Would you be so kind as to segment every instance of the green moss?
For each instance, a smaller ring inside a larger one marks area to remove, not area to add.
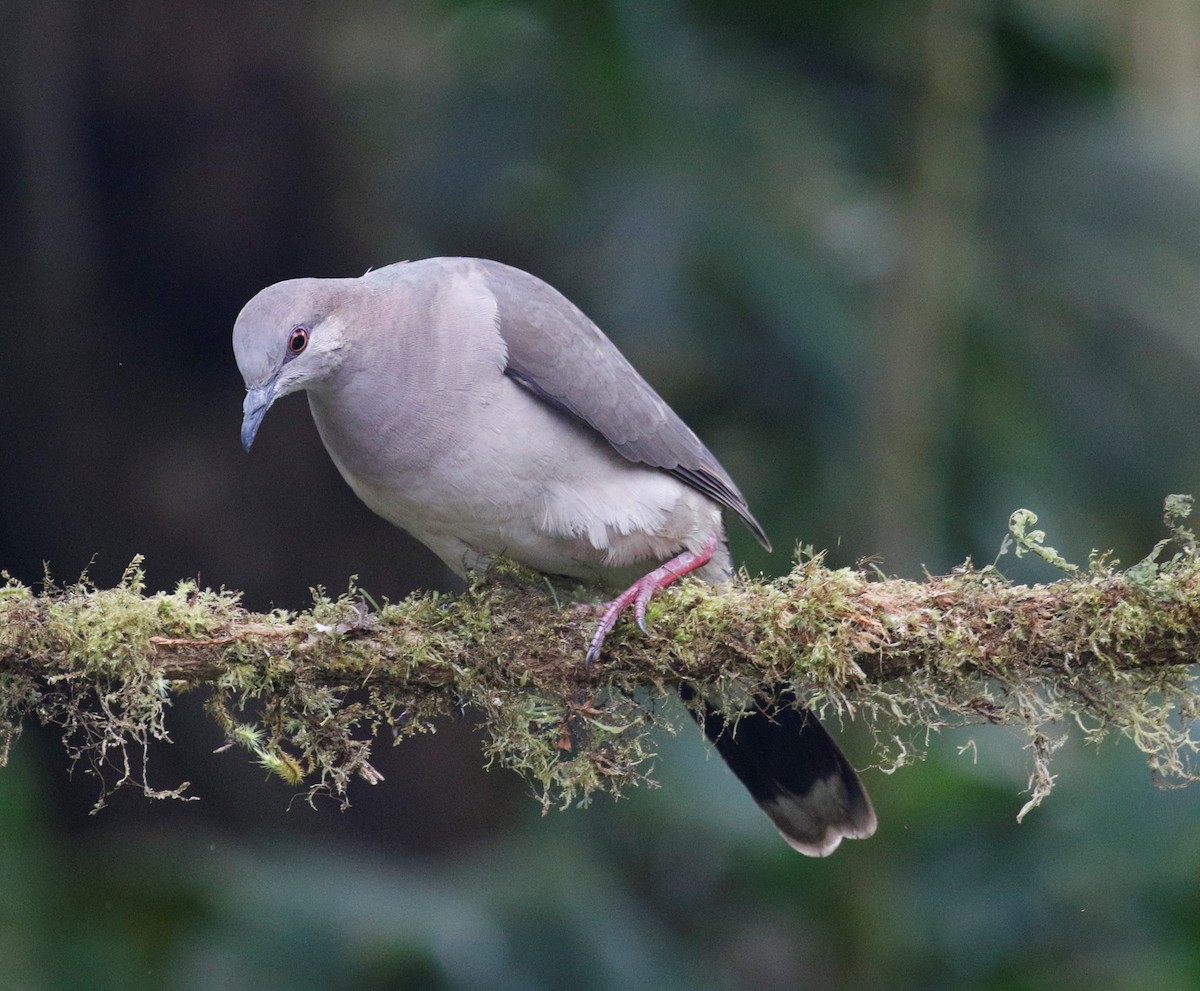
[[[686,582],[651,603],[649,638],[624,619],[609,639],[603,661],[586,668],[581,657],[595,617],[571,607],[588,593],[502,562],[458,596],[420,595],[378,605],[352,583],[341,596],[314,589],[311,610],[249,615],[235,593],[182,582],[172,592],[146,593],[140,561],[135,560],[116,589],[98,590],[87,581],[37,592],[6,576],[0,586],[0,764],[29,717],[60,727],[69,758],[96,772],[102,780],[99,806],[110,788],[131,782],[153,797],[183,797],[188,784],[151,785],[147,754],[167,742],[166,715],[176,693],[200,687],[227,742],[313,799],[327,794],[344,803],[353,780],[381,781],[371,762],[372,743],[385,728],[400,741],[467,707],[481,715],[485,762],[521,772],[546,808],[585,804],[593,795],[652,785],[656,733],[667,730],[655,700],[685,678],[733,715],[761,684],[787,687],[823,714],[864,720],[875,735],[878,765],[891,769],[917,757],[933,729],[960,722],[1014,723],[1026,728],[1031,760],[1029,809],[1050,792],[1052,756],[1069,730],[1095,743],[1114,733],[1133,741],[1162,780],[1189,781],[1195,776],[1191,725],[1199,708],[1189,664],[1200,648],[1200,564],[1194,534],[1185,526],[1190,500],[1172,496],[1164,518],[1169,536],[1126,573],[1104,554],[1049,585],[1014,585],[993,565],[914,583],[848,569],[831,571],[811,552],[777,582],[742,579],[721,588]],[[1064,568],[1031,514],[1014,514],[1013,545]]]

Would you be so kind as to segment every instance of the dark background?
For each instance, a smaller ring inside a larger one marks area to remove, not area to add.
[[[242,388],[228,340],[237,310],[263,285],[298,275],[346,276],[404,258],[453,253],[495,257],[545,277],[595,318],[728,466],[779,549],[769,557],[735,526],[735,552],[752,571],[783,572],[796,543],[825,548],[836,566],[871,557],[905,577],[995,558],[1011,510],[1032,507],[1068,559],[1106,548],[1131,565],[1159,538],[1162,496],[1200,488],[1200,9],[1186,0],[1060,0],[551,2],[78,3],[11,0],[0,7],[0,342],[0,566],[25,582],[80,576],[110,585],[139,552],[155,589],[186,578],[242,590],[250,608],[304,608],[314,585],[341,591],[353,574],[377,598],[452,584],[433,556],[359,506],[326,458],[301,398],[274,408],[250,457],[238,445]],[[483,769],[470,717],[376,755],[387,782],[357,789],[351,810],[309,809],[222,740],[193,698],[173,710],[174,746],[153,755],[155,784],[190,781],[198,803],[154,802],[129,792],[92,817],[97,783],[67,766],[55,736],[30,725],[0,777],[0,989],[67,988],[1186,988],[1200,976],[1200,792],[1155,790],[1132,743],[1114,739],[1098,754],[1066,745],[1055,795],[1017,827],[1028,765],[1018,734],[980,726],[932,738],[927,759],[892,775],[864,772],[882,821],[877,837],[814,863],[788,850],[690,728],[662,740],[658,790],[542,818],[517,777]],[[839,733],[860,765],[871,753],[861,725]],[[1004,569],[1025,581],[1054,576],[1008,557]]]

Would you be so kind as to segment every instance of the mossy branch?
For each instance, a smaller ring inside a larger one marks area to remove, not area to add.
[[[929,730],[965,720],[1020,724],[1028,734],[1032,758],[1029,809],[1052,787],[1049,759],[1072,723],[1091,741],[1114,731],[1133,740],[1162,780],[1192,781],[1196,746],[1189,733],[1199,702],[1190,666],[1200,650],[1200,557],[1193,534],[1183,526],[1191,499],[1171,496],[1166,519],[1170,534],[1142,563],[1123,571],[1100,555],[1080,569],[1047,548],[1032,513],[1015,512],[1009,528],[1018,553],[1035,553],[1064,571],[1065,578],[1042,585],[1013,584],[992,565],[913,582],[847,569],[831,570],[811,555],[777,581],[740,580],[720,589],[689,582],[651,603],[649,638],[623,622],[609,639],[603,662],[585,668],[581,657],[594,618],[563,600],[564,591],[516,567],[500,566],[458,596],[425,594],[370,610],[356,588],[337,598],[317,592],[311,611],[252,614],[240,607],[238,594],[182,583],[172,592],[146,593],[138,560],[115,589],[98,589],[87,582],[38,592],[9,577],[0,589],[0,761],[4,763],[26,717],[61,727],[69,756],[101,774],[107,789],[132,781],[154,797],[183,797],[187,783],[165,790],[150,787],[146,755],[154,741],[168,741],[165,712],[176,694],[201,687],[226,736],[286,780],[345,800],[351,779],[381,780],[369,761],[373,737],[385,725],[400,737],[432,729],[438,718],[469,708],[481,714],[487,760],[517,769],[535,784],[544,803],[566,803],[648,781],[658,700],[683,678],[706,686],[706,693],[735,712],[754,685],[789,685],[812,707],[866,720],[877,742],[877,760],[888,768],[900,765]]]

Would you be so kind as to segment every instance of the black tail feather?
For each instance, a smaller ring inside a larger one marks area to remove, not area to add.
[[[825,856],[834,851],[843,838],[866,838],[876,829],[876,816],[867,793],[838,746],[813,714],[796,704],[794,693],[783,690],[756,694],[748,711],[734,722],[703,698],[689,709],[719,753],[791,846],[809,856]],[[683,700],[694,703],[698,693],[686,683],[679,688]]]

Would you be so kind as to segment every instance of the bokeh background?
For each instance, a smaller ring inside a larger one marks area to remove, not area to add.
[[[313,585],[340,591],[354,574],[378,598],[452,584],[432,555],[361,508],[326,459],[301,398],[273,409],[250,457],[237,443],[242,390],[228,340],[237,310],[261,286],[297,275],[354,275],[387,262],[436,254],[483,254],[529,269],[564,291],[598,321],[727,465],[780,549],[769,557],[737,530],[734,550],[752,571],[783,572],[797,543],[828,549],[833,565],[869,558],[905,577],[995,558],[1011,510],[1032,507],[1068,559],[1106,548],[1131,565],[1159,538],[1162,496],[1200,490],[1200,7],[1192,0],[741,0],[444,0],[171,4],[9,0],[0,5],[0,398],[0,566],[26,582],[89,576],[109,585],[138,552],[156,589],[186,578],[243,590],[250,608],[305,607]],[[1018,827],[1027,766],[1019,734],[980,726],[932,738],[926,760],[892,774],[864,772],[880,813],[879,835],[817,863],[789,851],[690,727],[662,740],[658,789],[543,818],[517,777],[483,770],[469,714],[428,737],[376,750],[386,783],[357,790],[352,809],[308,808],[222,741],[192,698],[173,711],[174,745],[153,755],[156,784],[190,781],[201,801],[175,804],[122,793],[92,817],[97,782],[68,768],[56,737],[31,724],[0,775],[0,989],[794,989],[1170,989],[1200,984],[1200,790],[1157,791],[1129,742],[1062,752],[1056,793]],[[854,760],[871,759],[863,726],[841,731]],[[1003,567],[1026,581],[1054,577],[1006,557]]]

